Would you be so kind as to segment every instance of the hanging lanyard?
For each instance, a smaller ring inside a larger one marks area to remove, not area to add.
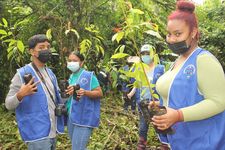
[[[45,86],[50,96],[52,101],[53,101],[53,102],[56,107],[56,104],[54,100],[53,96],[48,88],[47,84],[46,86],[46,80],[45,82],[44,78],[39,70],[36,65],[32,62],[32,65],[38,75],[42,82]],[[51,78],[48,73],[46,69],[45,67],[45,69],[46,71],[51,81],[52,81]]]

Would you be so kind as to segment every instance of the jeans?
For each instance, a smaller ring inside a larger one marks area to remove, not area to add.
[[[147,137],[149,126],[149,124],[147,124],[142,114],[140,112],[139,115],[139,119],[140,117],[139,126],[139,137],[143,137],[145,141],[146,139],[147,141]]]
[[[72,150],[85,150],[88,142],[92,133],[93,128],[87,127],[78,126],[71,123],[70,119],[68,117],[68,122],[67,127],[68,125],[68,131],[70,139],[72,143]]]
[[[45,138],[47,139],[37,140],[39,141],[29,142],[27,143],[28,147],[28,150],[55,150],[56,148],[56,139],[54,138]]]

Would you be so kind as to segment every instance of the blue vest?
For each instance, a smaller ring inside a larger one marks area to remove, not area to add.
[[[86,96],[82,96],[79,101],[73,100],[72,99],[71,107],[71,111],[69,116],[73,124],[80,126],[82,126],[94,128],[99,126],[100,116],[100,99],[92,99]],[[77,84],[80,84],[80,88],[82,88],[86,90],[91,90],[91,81],[93,73],[94,72],[91,72],[83,70],[83,71],[77,81]],[[73,84],[75,83],[71,83],[69,84]]]
[[[23,140],[27,142],[42,139],[48,137],[48,136],[50,132],[51,125],[50,121],[48,105],[46,94],[41,84],[41,83],[37,84],[37,88],[38,92],[34,94],[27,96],[26,95],[16,109],[16,119],[17,121],[20,134]],[[35,78],[35,83],[39,78],[32,66],[30,64],[18,69],[18,70],[21,80],[24,84],[24,81],[22,77],[27,73],[31,73]],[[57,81],[55,76],[53,72],[49,69],[47,69],[48,74],[49,74],[54,86],[56,94],[56,100],[55,100],[57,104],[61,102],[61,100],[57,86]],[[58,117],[56,118],[57,122],[57,132],[60,133],[64,131],[63,117]]]
[[[153,94],[159,95],[157,96],[159,97],[155,97],[155,100],[159,100],[161,104],[162,102],[161,98],[156,90],[156,83],[159,78],[159,77],[163,75],[165,71],[165,69],[164,65],[160,65],[160,64],[156,66],[154,70],[153,76],[153,80],[152,80],[151,84],[155,86],[152,87]]]
[[[134,81],[134,79],[133,81],[131,77],[128,81],[124,81],[124,79],[122,79],[122,87],[121,91],[124,92],[130,92],[131,88],[131,87],[128,86],[128,85],[133,83]],[[123,68],[124,71],[129,71],[129,69],[130,69],[128,65],[125,65]]]
[[[181,122],[177,123],[172,126],[175,130],[175,134],[163,136],[161,137],[162,142],[170,143],[172,150],[186,150],[184,149],[193,150],[225,150],[225,112],[223,112],[211,117],[203,120],[187,122]],[[193,53],[187,60],[179,71],[171,85],[169,93],[169,101],[168,106],[175,109],[178,109],[194,105],[194,104],[198,103],[204,99],[203,95],[198,92],[198,88],[196,62],[197,56],[206,53],[210,53],[199,48],[193,52]]]

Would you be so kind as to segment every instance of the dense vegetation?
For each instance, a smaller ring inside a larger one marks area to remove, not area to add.
[[[30,61],[30,56],[27,50],[26,42],[29,37],[35,34],[44,33],[50,38],[52,47],[53,58],[49,64],[59,79],[67,77],[68,73],[65,66],[66,62],[65,57],[70,50],[80,49],[86,56],[85,67],[98,73],[102,69],[106,69],[110,74],[112,78],[112,83],[111,87],[113,95],[107,95],[103,101],[101,127],[95,131],[89,146],[90,149],[135,149],[135,145],[137,141],[137,116],[123,113],[121,106],[122,106],[120,98],[114,98],[117,92],[115,87],[118,79],[116,73],[122,61],[116,62],[111,59],[111,55],[122,52],[132,55],[138,55],[139,48],[145,43],[150,43],[163,60],[170,61],[174,60],[174,56],[170,55],[171,51],[168,50],[164,39],[166,34],[165,28],[167,16],[175,7],[175,0],[138,0],[87,0],[83,1],[77,0],[38,0],[1,0],[0,5],[0,103],[3,103],[9,87],[10,81],[17,69]],[[218,0],[206,0],[205,4],[197,7],[201,37],[199,44],[204,48],[211,51],[219,60],[225,69],[225,43],[225,4]],[[0,148],[9,149],[24,149],[25,147],[20,138],[17,129],[14,114],[5,110],[2,105],[0,111],[1,115],[0,120]],[[66,149],[70,147],[68,136],[64,135],[59,137],[58,147],[61,149]],[[158,145],[152,129],[149,135],[149,142],[153,145]]]
[[[91,150],[98,150],[107,149],[105,150],[122,149],[127,150],[136,149],[136,145],[138,138],[138,119],[137,114],[133,115],[130,111],[129,113],[123,111],[121,100],[119,98],[119,94],[113,98],[107,98],[102,100],[101,117],[100,127],[97,129],[95,129],[91,138],[88,148]],[[0,130],[0,150],[19,150],[26,149],[26,145],[22,141],[20,137],[19,132],[15,120],[15,115],[13,112],[9,112],[2,106],[0,106],[0,126],[2,127]],[[71,149],[71,145],[67,134],[58,136],[57,147],[58,150],[67,150]],[[153,148],[159,144],[158,140],[154,131],[152,127],[149,132],[148,139],[148,147]],[[111,97],[113,96],[108,96]]]

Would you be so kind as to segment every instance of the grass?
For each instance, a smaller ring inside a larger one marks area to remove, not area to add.
[[[89,150],[135,150],[137,145],[138,137],[138,115],[134,115],[131,113],[124,113],[122,106],[122,102],[119,98],[114,95],[111,95],[101,100],[101,119],[99,128],[95,129],[88,145]],[[7,111],[2,104],[0,110],[1,115],[0,116],[0,150],[23,150],[28,149],[24,143],[21,139],[17,128],[17,124],[15,120],[15,116],[14,112]],[[71,148],[70,140],[66,131],[66,134],[58,135],[57,140],[57,150],[70,150]],[[159,144],[158,140],[154,131],[152,127],[150,127],[148,138],[148,146],[155,146]]]

